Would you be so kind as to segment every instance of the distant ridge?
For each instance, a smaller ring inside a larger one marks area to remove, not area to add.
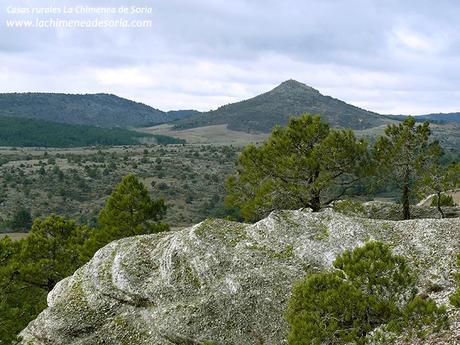
[[[388,118],[373,112],[362,109],[331,97],[322,95],[318,90],[294,80],[287,80],[272,90],[250,99],[220,107],[216,110],[191,116],[175,122],[175,129],[182,129],[215,125],[227,124],[229,129],[238,131],[267,133],[276,125],[285,125],[290,116],[305,113],[318,114],[333,126],[356,129],[365,129],[375,127],[386,123]]]
[[[184,111],[164,112],[146,105],[109,94],[72,94],[50,93],[2,93],[0,97],[0,116],[7,116],[21,118],[31,118],[48,121],[71,124],[90,125],[99,127],[114,128],[139,127],[166,122],[178,119],[194,114],[191,110]]]
[[[460,113],[432,113],[434,114],[418,115],[413,116],[417,122],[422,122],[427,121],[433,123],[443,123],[460,124]],[[385,115],[389,118],[399,121],[403,121],[408,115]]]
[[[441,113],[431,114],[416,116],[417,119],[425,119],[429,121],[453,122],[460,123],[460,112],[455,112],[457,113]]]

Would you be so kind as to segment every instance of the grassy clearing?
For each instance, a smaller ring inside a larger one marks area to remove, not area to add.
[[[11,238],[11,239],[15,241],[18,240],[22,239],[27,237],[29,235],[26,233],[8,233],[6,234],[0,234],[0,239],[1,239],[7,236]]]
[[[171,124],[166,124],[147,128],[138,129],[138,131],[151,134],[158,134],[170,136],[186,140],[187,143],[196,144],[210,144],[227,145],[231,144],[236,145],[244,145],[244,144],[261,142],[268,138],[268,134],[255,134],[237,131],[229,130],[226,125],[217,125],[181,130],[173,130]]]

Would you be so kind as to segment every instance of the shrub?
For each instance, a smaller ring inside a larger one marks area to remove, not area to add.
[[[455,204],[452,196],[450,195],[441,194],[440,202],[439,206],[455,206]],[[436,196],[432,199],[431,206],[438,206],[438,196]]]
[[[298,284],[294,288],[288,311],[287,318],[291,326],[288,341],[290,345],[311,344],[319,344],[328,339],[334,338],[335,341],[349,342],[358,340],[361,334],[369,332],[370,328],[366,323],[366,309],[365,296],[361,291],[345,280],[337,273],[319,273],[310,275],[306,280]]]
[[[15,212],[11,221],[11,226],[13,230],[24,232],[22,231],[27,231],[31,228],[32,224],[32,218],[31,214],[29,210],[25,208],[21,208]]]
[[[435,302],[416,297],[415,277],[410,271],[403,257],[392,254],[389,246],[378,242],[368,242],[365,246],[348,251],[337,257],[333,264],[335,271],[312,274],[294,286],[286,316],[290,326],[288,341],[290,345],[324,344],[345,344],[349,343],[364,344],[370,332],[381,326],[388,325],[388,331],[401,332],[408,327],[421,329],[428,325],[435,325],[427,330],[436,331],[447,325],[446,309],[437,306]]]
[[[344,199],[346,200],[339,200],[335,202],[334,201],[333,207],[334,211],[341,213],[345,215],[360,216],[364,216],[366,212],[366,210],[362,203],[358,201],[349,199]]]

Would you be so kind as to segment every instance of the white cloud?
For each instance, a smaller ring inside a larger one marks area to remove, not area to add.
[[[132,68],[121,68],[103,69],[99,69],[89,70],[89,73],[94,73],[96,79],[98,84],[102,86],[113,87],[120,86],[132,88],[132,87],[139,88],[151,87],[155,86],[155,82],[137,66]]]
[[[432,41],[426,37],[417,33],[413,32],[403,29],[395,30],[394,34],[399,43],[402,43],[404,46],[414,50],[425,52],[429,52],[435,49]]]

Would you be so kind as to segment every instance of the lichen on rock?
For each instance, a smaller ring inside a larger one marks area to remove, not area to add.
[[[418,286],[439,302],[446,303],[449,295],[453,290],[452,272],[455,268],[455,254],[460,252],[460,219],[421,219],[399,222],[351,217],[328,210],[317,213],[299,211],[277,211],[255,224],[243,224],[221,220],[208,220],[187,229],[152,235],[132,237],[113,242],[98,251],[91,261],[58,284],[48,296],[48,307],[21,334],[23,344],[43,345],[48,344],[155,344],[159,345],[212,343],[219,344],[285,344],[288,330],[284,315],[292,284],[309,272],[328,269],[338,254],[361,245],[368,240],[377,240],[390,243],[396,253],[404,255],[419,277]],[[442,288],[428,289],[435,285]]]

